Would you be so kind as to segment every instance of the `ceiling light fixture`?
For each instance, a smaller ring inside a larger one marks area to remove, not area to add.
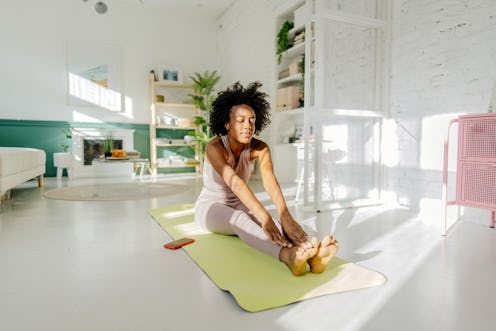
[[[96,12],[100,14],[104,14],[106,13],[108,9],[107,5],[103,2],[100,1],[95,4],[95,8]]]

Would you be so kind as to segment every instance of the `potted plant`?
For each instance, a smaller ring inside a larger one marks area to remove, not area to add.
[[[278,64],[281,64],[282,57],[282,53],[289,49],[291,45],[289,40],[288,37],[289,31],[294,27],[294,23],[289,21],[285,21],[281,27],[281,28],[278,33],[276,38],[277,44],[277,50],[276,54],[278,55]]]
[[[203,157],[206,145],[211,138],[209,133],[207,120],[212,106],[212,104],[215,99],[214,89],[216,84],[220,81],[221,77],[216,70],[211,72],[207,70],[202,74],[195,72],[194,75],[189,77],[193,82],[193,86],[194,94],[190,94],[191,98],[190,102],[198,107],[201,112],[201,116],[195,116],[194,122],[198,129],[189,133],[189,135],[195,136],[197,141],[201,144],[200,152]]]
[[[73,166],[74,158],[73,154],[70,151],[71,144],[72,138],[72,131],[68,128],[63,130],[64,140],[60,145],[62,148],[63,152],[55,152],[53,155],[53,159],[54,165],[57,169],[57,178],[61,178],[62,174],[63,168],[67,168],[68,176],[71,177],[71,170]]]
[[[201,74],[195,71],[194,76],[190,76],[190,78],[193,82],[193,86],[194,94],[190,94],[191,98],[191,103],[195,105],[203,112],[209,113],[210,109],[215,98],[215,96],[213,91],[215,86],[222,77],[218,75],[216,70],[209,72],[208,70]]]
[[[195,131],[192,131],[188,132],[188,135],[195,138],[194,139],[195,141],[200,144],[200,153],[202,157],[204,154],[207,143],[212,139],[209,134],[208,125],[207,121],[201,116],[196,116],[194,119],[194,123],[197,128],[199,128]],[[205,126],[205,130],[203,129]]]
[[[107,135],[103,141],[103,143],[104,153],[105,157],[111,157],[112,155],[112,151],[114,144],[114,140],[112,135],[110,134],[108,135]]]
[[[72,137],[72,133],[70,129],[68,128],[63,131],[65,138],[62,144],[60,144],[60,145],[65,153],[69,152],[71,145]]]

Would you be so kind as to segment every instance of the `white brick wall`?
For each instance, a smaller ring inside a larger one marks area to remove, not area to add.
[[[338,22],[332,22],[324,25],[323,39],[325,50],[325,57],[323,65],[325,73],[324,78],[324,89],[329,92],[324,94],[325,99],[324,104],[325,107],[343,109],[360,109],[375,110],[375,82],[376,54],[376,33],[375,29],[366,29],[362,27]]]
[[[271,106],[275,106],[275,96],[273,96],[275,57],[275,14],[274,9],[285,0],[237,0],[218,20],[217,42],[218,66],[221,70],[222,79],[219,87],[224,88],[239,80],[244,85],[259,80],[263,85],[263,91],[269,94],[271,98]],[[262,138],[268,142],[270,141],[270,128],[261,133]]]
[[[390,111],[393,123],[394,132],[383,135],[396,138],[385,141],[384,152],[398,157],[394,162],[389,162],[385,170],[385,190],[395,193],[399,201],[414,207],[419,207],[423,200],[437,200],[441,199],[442,179],[442,158],[444,137],[449,120],[461,113],[480,113],[487,112],[496,78],[496,1],[492,0],[393,0],[392,18]],[[225,86],[237,80],[245,83],[255,80],[261,80],[267,91],[271,92],[274,74],[274,40],[275,32],[273,8],[285,1],[238,0],[218,21],[219,25],[217,45],[219,66],[222,70],[223,80],[221,85]],[[347,1],[327,0],[328,7],[343,10],[371,17],[375,15],[373,1],[362,1],[363,8],[348,8],[352,3]],[[371,98],[354,99],[356,104],[362,104]],[[354,51],[359,46],[350,41],[348,48]]]
[[[422,199],[431,198],[440,200],[442,185],[442,157],[444,135],[450,118],[454,118],[460,113],[482,113],[487,112],[496,76],[496,0],[470,0],[464,1],[442,0],[402,0],[393,2],[392,29],[390,109],[392,117],[397,124],[398,145],[385,147],[398,154],[398,166],[388,170],[387,190],[396,192],[400,201],[415,207],[419,206]]]
[[[376,18],[377,12],[376,0],[352,0],[354,1],[346,0],[324,0],[326,4],[326,8],[334,10],[340,10],[349,14],[363,16],[367,17]]]

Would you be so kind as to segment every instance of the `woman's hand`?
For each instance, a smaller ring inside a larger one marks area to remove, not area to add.
[[[307,241],[308,239],[308,235],[303,229],[294,219],[289,213],[281,217],[281,224],[283,231],[284,235],[291,240],[293,245],[298,245]]]
[[[261,224],[264,231],[270,240],[274,243],[279,245],[283,247],[292,247],[293,245],[283,236],[274,222],[272,218],[270,218]]]

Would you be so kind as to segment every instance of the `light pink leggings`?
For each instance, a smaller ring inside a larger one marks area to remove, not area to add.
[[[205,230],[216,233],[228,235],[236,235],[247,244],[265,253],[274,257],[279,260],[279,255],[281,247],[270,240],[262,229],[260,221],[252,214],[249,211],[244,204],[240,201],[234,204],[227,205],[219,202],[209,201],[206,199],[199,199],[196,204],[195,209],[195,221]],[[279,222],[275,222],[281,232],[281,228]]]

